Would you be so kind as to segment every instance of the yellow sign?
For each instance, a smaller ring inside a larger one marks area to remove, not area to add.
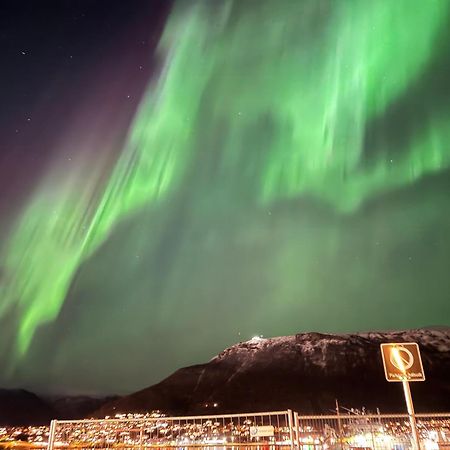
[[[413,381],[424,381],[425,377],[420,354],[419,348],[417,343],[387,343],[385,344],[381,344],[381,349],[386,379],[390,382]]]

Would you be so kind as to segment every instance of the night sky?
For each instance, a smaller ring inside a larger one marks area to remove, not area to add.
[[[172,3],[164,0],[34,2],[13,0],[0,2],[0,387],[25,387],[40,392],[87,393],[126,393],[154,384],[181,366],[204,362],[227,346],[256,335],[275,336],[307,331],[335,332],[398,329],[450,324],[450,3],[446,0],[340,0],[185,0]]]

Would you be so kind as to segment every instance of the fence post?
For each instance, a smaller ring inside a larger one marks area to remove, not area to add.
[[[295,431],[296,437],[295,442],[296,440],[296,444],[300,449],[300,431],[299,420],[299,416],[298,412],[294,412],[295,426]]]
[[[57,420],[52,420],[50,424],[48,440],[47,450],[53,450],[55,434],[56,428]]]
[[[376,447],[375,438],[373,428],[373,423],[371,419],[369,419],[370,427],[371,437],[373,449],[377,448]]]
[[[139,446],[140,450],[143,450],[143,438],[144,426],[145,422],[143,422],[143,423],[140,430],[139,442]]]
[[[340,450],[344,449],[343,448],[342,431],[342,426],[340,414],[339,404],[337,399],[335,400],[336,406],[337,421],[338,431],[338,438],[339,446]]]
[[[288,421],[290,440],[290,446],[291,450],[295,449],[294,448],[293,426],[293,423],[292,410],[290,409],[287,410],[288,417]]]

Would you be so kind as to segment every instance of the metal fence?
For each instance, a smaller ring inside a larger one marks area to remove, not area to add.
[[[294,414],[295,419],[294,434],[294,442],[303,450],[325,450],[329,449],[344,450],[358,449],[389,450],[407,450],[415,448],[410,422],[410,418],[407,414],[401,415],[340,415],[318,416],[300,416]],[[450,414],[415,414],[419,441],[420,450],[437,450],[441,449],[450,450]]]
[[[271,412],[181,417],[167,417],[156,415],[95,420],[59,421],[52,421],[49,435],[48,450],[52,450],[56,447],[88,449],[95,448],[99,449],[120,448],[128,449],[167,448],[212,447],[226,449],[247,447],[256,450],[274,450],[280,448],[299,450],[407,450],[415,449],[409,415],[365,415],[345,415],[341,414],[331,415],[301,416],[291,410]],[[420,450],[450,450],[450,414],[415,414],[416,419]]]
[[[101,449],[114,448],[132,448],[169,447],[185,448],[192,447],[265,447],[270,446],[285,447],[291,447],[293,440],[293,416],[292,411],[276,411],[274,412],[179,417],[149,416],[138,418],[119,418],[98,420],[52,421],[49,436],[48,450],[58,447],[81,448],[97,448]]]

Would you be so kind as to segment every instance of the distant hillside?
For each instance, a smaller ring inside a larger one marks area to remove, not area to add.
[[[0,389],[0,425],[33,425],[48,424],[53,418],[64,419],[71,419],[82,418],[92,413],[106,403],[118,399],[118,397],[96,398],[85,396],[67,396],[51,397],[39,396],[29,391],[17,389]]]
[[[106,403],[108,403],[119,399],[118,396],[101,397],[79,396],[58,396],[45,399],[52,407],[55,410],[56,414],[55,418],[66,419],[76,419],[83,418],[92,414]]]
[[[312,333],[305,333],[292,336],[267,339],[255,339],[237,344],[225,350],[207,363],[180,369],[160,383],[105,405],[96,412],[97,417],[124,412],[141,412],[157,409],[176,414],[205,414],[215,412],[229,412],[284,409],[291,408],[303,413],[327,413],[334,408],[336,398],[347,407],[364,407],[374,410],[378,407],[383,412],[404,412],[405,408],[401,384],[385,381],[379,346],[383,342],[416,342],[420,345],[427,381],[411,384],[417,412],[450,410],[450,329],[443,327],[434,328],[395,332],[373,332],[341,335]]]
[[[0,425],[7,425],[48,424],[51,419],[56,415],[55,411],[50,405],[33,393],[25,390],[16,390],[0,389]]]

